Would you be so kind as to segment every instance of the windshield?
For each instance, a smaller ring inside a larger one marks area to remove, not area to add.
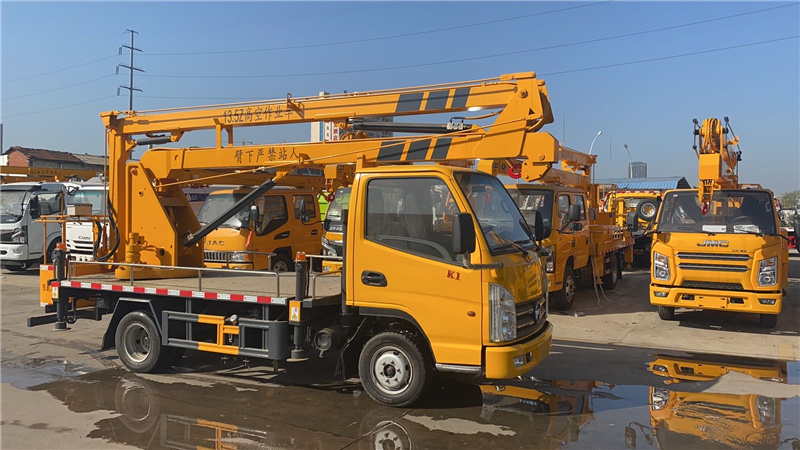
[[[0,222],[5,223],[14,223],[20,220],[23,213],[23,206],[27,200],[27,196],[30,192],[26,190],[0,189]]]
[[[71,205],[80,204],[92,204],[92,214],[98,215],[103,214],[104,210],[105,190],[86,190],[80,189],[69,197],[66,203]]]
[[[323,227],[325,231],[338,232],[342,232],[342,210],[348,207],[349,203],[351,188],[341,188],[336,191],[334,199],[329,205]]]
[[[772,234],[776,232],[773,204],[768,193],[761,191],[735,190],[715,191],[706,213],[702,215],[702,209],[696,192],[690,191],[669,193],[664,199],[658,224],[658,231],[665,232],[747,233],[761,233]]]
[[[490,175],[471,173],[458,173],[454,176],[467,199],[480,225],[481,231],[492,254],[516,251],[520,248],[529,249],[535,245],[528,234],[525,220],[506,189],[498,179]]]
[[[535,218],[534,214],[537,210],[541,215],[544,227],[552,227],[553,191],[541,189],[541,190],[525,188],[511,188],[509,193],[520,210],[528,224],[535,224]]]
[[[204,225],[210,222],[220,216],[246,195],[245,193],[227,193],[217,194],[211,193],[206,199],[197,216],[200,223]],[[245,227],[248,222],[249,216],[249,208],[244,208],[235,215],[224,222],[220,227],[227,228],[240,228]]]

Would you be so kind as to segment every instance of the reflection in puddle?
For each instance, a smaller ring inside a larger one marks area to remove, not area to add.
[[[247,385],[245,389],[234,382],[194,385],[174,374],[142,377],[119,370],[103,371],[38,386],[65,403],[73,411],[104,409],[118,412],[120,416],[99,421],[89,437],[144,448],[333,448],[394,449],[427,448],[618,448],[692,448],[705,447],[798,449],[799,397],[780,398],[756,393],[710,393],[708,388],[717,378],[735,372],[787,388],[787,367],[785,363],[700,356],[653,356],[646,366],[659,377],[656,385],[617,385],[594,381],[553,381],[528,377],[495,384],[453,385],[432,395],[424,408],[410,410],[382,407],[357,394],[357,386],[326,388],[312,387]]]

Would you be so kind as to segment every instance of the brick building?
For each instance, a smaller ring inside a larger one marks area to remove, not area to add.
[[[3,165],[26,167],[34,167],[64,169],[89,170],[94,170],[98,172],[102,172],[104,168],[104,157],[100,156],[84,154],[85,155],[76,155],[68,152],[12,146],[2,154]]]

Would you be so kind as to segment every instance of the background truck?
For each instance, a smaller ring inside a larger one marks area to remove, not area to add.
[[[637,228],[644,229],[656,216],[663,194],[663,190],[631,190],[619,189],[614,186],[610,186],[607,193],[603,197],[600,207],[601,212],[611,212],[615,214],[616,223],[620,227],[625,227],[628,215],[633,212],[637,215],[639,222]],[[652,236],[644,234],[638,234],[634,236],[633,255],[633,264],[640,267],[649,267]]]
[[[205,266],[210,267],[261,270],[267,269],[280,272],[293,270],[293,257],[298,252],[319,256],[322,251],[322,223],[315,190],[277,187],[266,192],[245,209],[230,218],[207,236],[205,243]],[[253,190],[247,186],[234,189],[218,190],[208,196],[198,214],[200,224],[207,224]],[[256,220],[250,220],[250,211],[254,205],[257,212]]]
[[[306,359],[310,352],[337,352],[343,376],[358,375],[370,397],[389,406],[415,403],[437,374],[458,374],[492,379],[513,378],[528,371],[548,355],[553,328],[547,320],[546,278],[535,234],[542,232],[541,221],[535,221],[532,232],[500,181],[490,174],[465,168],[466,161],[485,158],[531,161],[519,172],[524,179],[542,176],[558,158],[559,142],[539,129],[553,120],[545,85],[530,72],[484,80],[320,97],[287,98],[270,102],[166,111],[100,114],[108,130],[111,216],[120,247],[109,249],[108,273],[81,276],[80,262],[68,271],[59,257],[52,271],[42,270],[43,282],[55,278],[42,299],[49,316],[29,318],[30,326],[55,321],[57,329],[86,315],[96,318],[111,314],[102,348],[116,347],[122,362],[133,372],[152,372],[172,364],[185,348],[237,356],[296,362]],[[203,268],[204,242],[209,233],[277,184],[291,185],[291,172],[302,167],[324,167],[327,192],[351,185],[349,208],[343,216],[343,276],[310,275],[304,255],[296,257],[294,274]],[[471,108],[498,109],[491,126],[453,124],[411,127],[429,132],[405,138],[340,140],[332,142],[236,146],[233,133],[236,128],[332,120],[347,123],[364,116],[402,116],[462,112]],[[201,227],[181,190],[182,185],[213,182],[258,185],[231,208]],[[137,145],[177,142],[185,133],[204,129],[216,130],[216,147],[159,147],[145,151],[137,162],[128,158]],[[433,205],[446,197],[455,208],[435,218]],[[479,192],[492,192],[490,202],[474,203]]]
[[[37,182],[21,182],[0,184],[0,265],[8,270],[17,271],[25,270],[42,262],[45,255],[50,262],[55,252],[57,242],[61,241],[62,227],[57,224],[51,224],[46,227],[40,220],[42,216],[62,214],[64,205],[64,198],[68,187],[75,185],[71,183]]]
[[[787,287],[788,269],[787,237],[780,230],[772,192],[757,185],[739,184],[737,167],[742,154],[738,147],[738,137],[728,140],[727,134],[730,128],[727,117],[724,126],[718,119],[708,118],[700,126],[695,118],[696,151],[699,161],[699,188],[690,190],[672,190],[665,192],[657,217],[647,232],[653,236],[650,300],[658,309],[659,316],[665,320],[674,320],[676,308],[719,310],[759,314],[761,326],[775,327]]]

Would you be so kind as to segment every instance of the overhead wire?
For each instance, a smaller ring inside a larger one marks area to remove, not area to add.
[[[103,61],[120,56],[121,55],[113,55],[71,66],[50,71],[18,78],[7,80],[3,80],[3,83],[6,83],[29,79],[60,72],[92,64]]]
[[[755,14],[798,5],[798,3],[792,3],[763,9],[697,21],[676,25],[640,31],[584,40],[568,43],[558,44],[522,50],[485,55],[431,62],[374,68],[334,71],[261,75],[173,75],[143,74],[144,77],[163,78],[211,79],[247,79],[252,78],[256,79],[309,76],[321,76],[350,74],[402,69],[441,65],[509,56],[580,45],[649,34],[693,26]]]
[[[4,118],[16,117],[34,114],[47,112],[73,107],[105,100],[116,97],[116,95],[113,95],[104,97],[73,104],[56,107],[46,109],[42,110],[28,112],[9,115],[3,115]]]
[[[435,29],[386,36],[357,39],[333,42],[325,42],[301,45],[255,49],[190,52],[158,53],[148,53],[147,56],[186,56],[247,53],[302,49],[344,45],[358,43],[380,41],[443,32],[492,24],[550,14],[609,3],[615,0],[606,0],[597,2],[542,12],[540,12],[499,19]]]
[[[110,74],[104,76],[68,85],[28,94],[16,96],[14,97],[4,98],[3,101],[7,101],[19,99],[28,97],[57,91],[81,85],[86,84],[104,79],[115,76],[117,74]]]

